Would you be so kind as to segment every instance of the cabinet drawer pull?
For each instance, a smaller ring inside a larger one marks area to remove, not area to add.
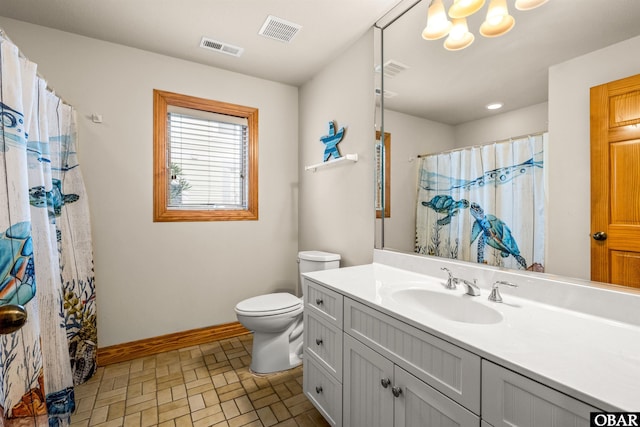
[[[321,394],[323,391],[323,390],[322,386],[316,386],[315,389],[317,394]]]
[[[320,338],[316,338],[316,343],[318,346],[323,344],[323,340]]]
[[[384,378],[382,379],[381,380],[381,384],[383,388],[389,388],[387,387],[391,384],[391,380],[388,378]]]
[[[323,304],[323,299],[321,298],[316,298],[316,300],[315,300],[317,305],[319,306]]]
[[[399,397],[402,393],[402,389],[398,386],[394,386],[396,387],[392,387],[392,393],[396,398]]]

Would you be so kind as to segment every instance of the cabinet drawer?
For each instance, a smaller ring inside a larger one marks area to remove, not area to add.
[[[343,321],[343,297],[342,295],[312,281],[305,279],[305,311],[309,311],[317,314],[322,318],[326,320],[342,329]]]
[[[342,426],[342,384],[320,366],[316,362],[314,359],[305,357],[303,369],[303,388],[305,394],[331,426]]]
[[[480,357],[436,337],[345,297],[345,332],[368,345],[434,388],[476,414],[480,414]]]
[[[564,426],[589,426],[590,412],[594,412],[599,410],[573,398],[493,363],[482,360],[482,391],[483,395],[482,412],[482,418],[496,427],[533,426],[559,427]]]
[[[304,351],[305,355],[310,355],[316,358],[318,363],[330,372],[336,379],[341,380],[342,376],[342,331],[335,326],[313,313],[304,312],[304,340],[305,346]]]

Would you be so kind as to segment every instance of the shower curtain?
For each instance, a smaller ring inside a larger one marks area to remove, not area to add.
[[[425,254],[510,268],[537,271],[544,271],[544,193],[543,150],[548,134],[546,133],[443,153],[438,153],[421,157],[417,200],[415,252]]]
[[[45,81],[37,75],[36,65],[22,56],[16,46],[0,31],[0,305],[22,305],[29,316],[26,324],[18,331],[0,336],[0,425],[66,425],[74,406],[73,386],[88,379],[96,368],[96,334],[95,293],[90,228],[86,195],[75,151],[76,126],[74,110],[48,89]]]

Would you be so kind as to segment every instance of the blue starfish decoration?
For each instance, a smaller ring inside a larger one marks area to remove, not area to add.
[[[334,121],[329,121],[329,134],[321,137],[320,139],[322,143],[326,145],[324,153],[324,161],[326,162],[331,155],[335,160],[341,157],[340,153],[336,145],[340,142],[344,135],[345,130],[344,127],[340,128],[336,133],[336,126]]]

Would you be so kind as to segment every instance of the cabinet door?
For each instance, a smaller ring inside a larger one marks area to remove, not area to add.
[[[568,426],[577,427],[581,426],[588,427],[590,414],[599,410],[557,391],[532,380],[483,359],[482,364],[482,418],[496,427],[559,427]]]
[[[394,386],[399,387],[403,392],[394,399],[395,427],[478,427],[480,423],[479,417],[457,404],[414,376],[395,365],[394,374]]]
[[[353,427],[389,427],[393,425],[393,397],[391,390],[393,383],[393,364],[387,359],[344,333],[343,402],[343,425]],[[386,388],[382,385],[381,380],[390,380]]]

